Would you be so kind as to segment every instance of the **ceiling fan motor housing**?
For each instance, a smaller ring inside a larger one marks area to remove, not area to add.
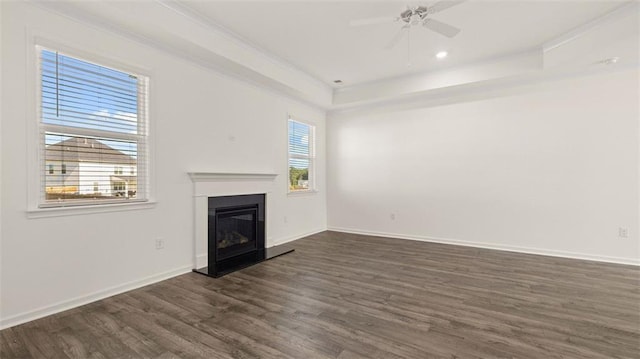
[[[400,14],[400,19],[404,22],[408,24],[415,25],[419,22],[425,19],[428,14],[428,8],[423,6],[417,6],[419,7],[409,8]]]

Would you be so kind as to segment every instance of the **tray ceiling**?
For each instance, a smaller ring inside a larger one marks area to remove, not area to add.
[[[250,44],[289,63],[328,84],[335,86],[332,81],[340,79],[348,86],[420,72],[435,71],[523,52],[540,46],[544,43],[610,11],[625,3],[613,1],[468,1],[437,14],[433,17],[461,28],[462,32],[453,40],[420,28],[411,31],[410,49],[406,37],[394,48],[389,50],[384,47],[400,29],[400,23],[381,24],[359,27],[349,27],[349,20],[373,17],[397,16],[408,5],[428,5],[434,3],[408,3],[393,1],[381,2],[317,1],[313,2],[243,1],[181,1],[181,3],[212,23],[223,27]],[[434,55],[441,50],[449,51],[449,56],[444,60],[437,60]]]

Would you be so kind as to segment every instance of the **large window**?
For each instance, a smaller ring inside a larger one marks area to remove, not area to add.
[[[308,191],[314,189],[314,175],[315,155],[314,150],[315,130],[314,126],[289,118],[288,123],[288,154],[289,176],[289,192],[297,192]]]
[[[92,204],[120,203],[124,201],[147,201],[147,158],[146,154],[147,134],[147,78],[82,60],[38,46],[40,76],[39,80],[40,96],[39,120],[40,138],[40,207]],[[135,171],[125,174],[123,168],[136,167]],[[61,171],[51,171],[59,167]]]

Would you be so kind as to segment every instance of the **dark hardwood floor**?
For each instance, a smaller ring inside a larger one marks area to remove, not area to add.
[[[191,273],[2,331],[0,337],[0,358],[341,358],[640,358],[640,268],[636,267],[384,238],[326,232],[295,241],[295,252],[217,279]]]

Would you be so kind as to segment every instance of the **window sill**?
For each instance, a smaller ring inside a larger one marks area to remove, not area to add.
[[[290,191],[286,194],[289,196],[298,196],[313,195],[319,192],[317,189],[312,189],[308,190]]]
[[[40,208],[27,211],[27,218],[40,218],[64,216],[84,215],[89,214],[103,213],[124,211],[146,209],[154,208],[157,203],[153,201],[147,201],[143,202],[120,203],[112,204],[92,205],[74,206],[62,207],[44,208]]]

